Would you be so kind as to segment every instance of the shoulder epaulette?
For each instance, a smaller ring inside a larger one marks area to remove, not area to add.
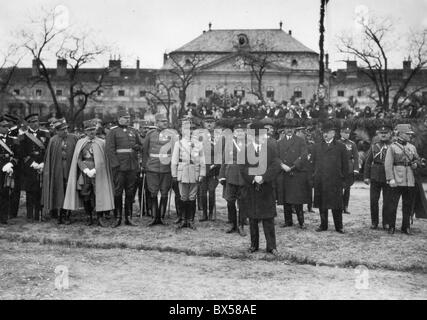
[[[119,127],[117,126],[113,126],[109,128],[111,129],[109,130],[113,130]]]

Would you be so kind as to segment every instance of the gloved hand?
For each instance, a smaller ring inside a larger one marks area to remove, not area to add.
[[[42,171],[44,168],[44,163],[40,163],[38,169],[40,171]]]
[[[255,176],[254,179],[255,182],[259,184],[261,184],[265,181],[263,181],[263,177],[261,176]]]
[[[92,176],[91,177],[91,178],[95,177],[96,173],[96,169],[94,168],[91,170],[90,171]]]
[[[83,173],[87,175],[88,177],[90,174],[90,169],[86,168],[83,170]]]
[[[9,163],[5,164],[2,169],[2,171],[8,173],[12,173],[13,171],[13,165],[10,161]]]
[[[38,169],[39,165],[39,164],[33,161],[31,165],[29,166],[32,168],[36,170]]]

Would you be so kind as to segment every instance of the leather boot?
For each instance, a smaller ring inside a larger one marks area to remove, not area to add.
[[[189,201],[188,208],[189,208],[187,212],[188,212],[187,218],[188,222],[187,221],[188,228],[190,228],[194,230],[196,229],[194,225],[194,219],[196,212],[196,200],[192,200],[194,201]]]
[[[105,226],[102,223],[102,212],[97,212],[96,225],[96,226],[103,227]]]
[[[160,202],[160,214],[159,216],[160,224],[165,224],[161,219],[163,218],[164,220],[167,208],[168,198],[167,196],[165,197],[161,197]]]
[[[126,200],[125,205],[125,225],[130,226],[136,226],[136,225],[132,223],[131,219],[132,215],[132,209],[133,201],[131,200]]]
[[[64,210],[65,222],[66,225],[70,225],[72,223],[71,220],[71,211],[69,210]],[[62,208],[61,210],[63,210]]]
[[[91,205],[90,201],[84,201],[83,203],[86,215],[87,215],[88,219],[87,226],[91,226],[93,224],[92,211],[93,211]]]
[[[183,228],[188,227],[188,220],[187,220],[189,208],[189,202],[187,201],[181,201],[182,204],[181,209],[181,214],[182,218],[180,223],[178,226],[179,229]]]
[[[209,192],[209,220],[213,221],[215,219],[214,217],[215,199],[215,192]]]
[[[181,201],[181,199],[175,195],[175,205],[177,216],[177,218],[174,223],[177,224],[181,223],[182,222],[183,212],[183,201]]]
[[[159,207],[158,206],[158,200],[156,195],[155,197],[151,197],[151,211],[153,216],[153,220],[147,225],[149,226],[153,226],[161,223]]]
[[[58,225],[64,224],[63,219],[63,211],[59,209],[58,209],[57,213],[58,219]]]
[[[123,211],[122,204],[122,196],[120,195],[121,196],[117,196],[114,198],[115,206],[115,211],[117,218],[116,218],[117,220],[113,228],[119,227],[121,225],[122,217],[122,209]]]
[[[207,204],[207,198],[206,194],[202,194],[201,197],[202,209],[203,213],[202,214],[202,218],[198,220],[201,222],[206,221],[208,220],[207,211],[208,211]]]

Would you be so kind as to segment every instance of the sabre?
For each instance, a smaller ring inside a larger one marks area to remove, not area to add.
[[[169,191],[168,202],[168,211],[167,215],[169,219],[170,217],[170,211],[171,197],[172,189],[171,187]]]
[[[145,174],[143,174],[142,188],[142,192],[140,206],[140,218],[142,218],[143,210],[145,203]]]

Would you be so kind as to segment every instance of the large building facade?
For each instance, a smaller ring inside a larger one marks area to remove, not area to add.
[[[297,101],[302,100],[307,101],[317,94],[319,74],[319,55],[294,38],[291,31],[285,32],[280,25],[280,29],[264,29],[218,30],[210,29],[204,32],[198,37],[180,48],[169,53],[164,59],[164,64],[159,73],[161,80],[168,82],[177,81],[177,77],[170,70],[182,68],[190,69],[196,60],[198,69],[194,73],[194,78],[186,93],[187,101],[197,103],[199,98],[206,98],[216,90],[224,91],[241,97],[245,100],[252,102],[259,100],[259,96],[252,92],[258,92],[259,80],[255,74],[260,68],[264,60],[265,72],[262,77],[261,88],[264,100],[289,101],[293,97]],[[258,60],[255,66],[248,61],[248,56]]]

